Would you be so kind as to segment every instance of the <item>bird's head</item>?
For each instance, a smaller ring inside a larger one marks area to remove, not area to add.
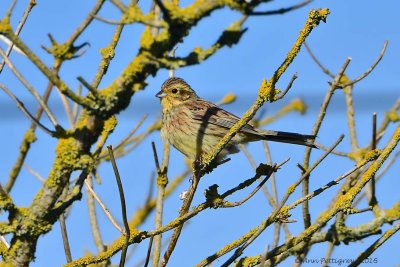
[[[164,108],[178,105],[184,103],[185,101],[198,98],[195,92],[183,79],[177,77],[173,77],[166,80],[163,84],[160,90],[155,96],[161,99],[161,103]]]

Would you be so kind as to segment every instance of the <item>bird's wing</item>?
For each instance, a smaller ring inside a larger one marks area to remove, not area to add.
[[[191,102],[189,106],[193,119],[196,120],[223,127],[229,130],[234,124],[238,122],[240,118],[210,102],[206,101],[202,99],[198,99]],[[241,132],[259,135],[260,133],[254,128],[249,124],[245,124],[241,130]]]

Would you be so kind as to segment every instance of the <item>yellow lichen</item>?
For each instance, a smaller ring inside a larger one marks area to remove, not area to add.
[[[116,117],[117,116],[112,116],[106,120],[104,124],[103,131],[107,133],[109,133],[113,132],[118,123],[118,121]]]
[[[397,112],[396,110],[391,110],[391,111],[386,113],[386,115],[389,120],[389,121],[393,122],[397,122],[400,121],[400,116]]]
[[[0,267],[14,267],[16,266],[11,263],[1,262],[0,262]],[[2,251],[1,255],[3,255],[4,252],[3,247],[5,247],[5,245],[2,245]]]
[[[267,100],[267,96],[270,95],[271,88],[271,84],[265,79],[263,79],[262,82],[261,86],[260,86],[258,94],[259,98],[257,101],[263,102]]]
[[[382,151],[378,149],[375,149],[367,152],[363,155],[363,159],[366,161],[372,161],[376,159],[381,153]]]
[[[295,190],[296,186],[297,185],[293,184],[291,185],[287,188],[287,192],[288,194],[292,194]]]
[[[400,217],[400,201],[399,201],[395,203],[395,204],[392,208],[385,210],[385,219],[389,221],[391,221],[398,220]]]
[[[221,104],[229,104],[235,101],[237,97],[236,96],[234,93],[229,93],[225,95],[221,101]]]
[[[161,120],[157,120],[159,121],[155,121],[157,122],[153,124],[146,130],[149,132],[151,132],[160,130],[162,125],[162,121]]]
[[[24,138],[24,140],[29,143],[32,143],[36,141],[37,139],[35,133],[32,129],[30,129],[25,133]]]
[[[113,59],[115,55],[115,51],[114,50],[111,46],[108,46],[100,49],[100,53],[103,59],[105,60],[109,60]]]
[[[342,86],[343,85],[347,84],[351,82],[347,75],[345,74],[344,74],[340,77],[339,82]],[[348,87],[344,88],[345,91],[347,91],[351,90],[352,87]]]
[[[3,20],[0,21],[0,33],[6,33],[13,30],[12,29],[10,22],[10,16],[5,16]]]
[[[302,114],[304,114],[305,113],[307,109],[307,105],[305,104],[303,100],[299,99],[294,99],[291,103],[291,105],[290,105],[293,109],[298,111]]]
[[[240,259],[235,265],[235,267],[250,267],[257,266],[259,264],[261,257],[262,256],[254,256],[250,257],[245,257]]]
[[[143,49],[150,49],[151,46],[154,41],[154,38],[152,34],[151,29],[150,27],[147,27],[142,34],[140,42],[140,47]]]
[[[157,180],[157,185],[160,186],[165,187],[168,183],[168,179],[165,173],[160,173],[162,174],[158,175]]]

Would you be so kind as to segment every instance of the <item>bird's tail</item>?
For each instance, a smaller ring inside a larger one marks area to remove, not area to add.
[[[274,131],[267,130],[262,132],[263,139],[271,141],[279,142],[288,143],[306,146],[316,148],[318,147],[314,144],[316,136],[312,135],[306,135],[295,133],[288,132]]]

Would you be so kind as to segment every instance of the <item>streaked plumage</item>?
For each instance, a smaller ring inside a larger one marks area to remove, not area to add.
[[[168,142],[190,159],[195,160],[203,153],[207,153],[211,151],[219,141],[240,118],[228,112],[212,103],[198,97],[194,90],[181,78],[174,77],[166,80],[162,86],[160,92],[155,95],[161,99],[162,111],[162,121],[161,136],[163,140]],[[255,128],[250,124],[246,124],[228,144],[218,157],[222,158],[228,154],[239,152],[237,144],[261,140],[267,140],[315,147],[314,142],[315,136],[293,133],[263,130]]]

